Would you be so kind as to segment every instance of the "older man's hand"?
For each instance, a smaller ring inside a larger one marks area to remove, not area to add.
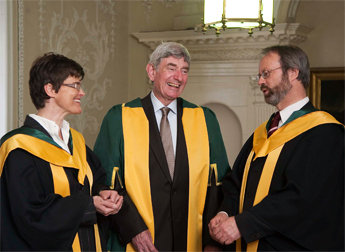
[[[241,237],[241,235],[238,228],[234,217],[229,217],[224,213],[220,213],[210,221],[209,225],[209,229],[211,237],[218,242],[222,244],[228,245],[230,244]]]
[[[209,226],[209,228],[211,236],[212,236],[213,230],[214,228],[219,227],[217,226],[228,218],[228,216],[225,212],[221,212],[217,214],[210,222],[208,226]]]
[[[137,252],[158,252],[158,250],[157,250],[152,242],[152,237],[150,232],[148,229],[140,233],[132,239],[132,243]]]

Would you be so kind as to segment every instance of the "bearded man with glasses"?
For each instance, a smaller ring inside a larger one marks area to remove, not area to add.
[[[344,126],[327,113],[316,109],[310,102],[306,94],[310,74],[308,57],[300,48],[292,46],[272,46],[263,50],[263,56],[259,65],[258,83],[267,103],[276,107],[278,111],[272,115],[270,119],[258,127],[244,145],[234,164],[232,173],[227,175],[223,181],[224,199],[217,215],[209,224],[211,236],[220,243],[228,245],[236,241],[236,251],[344,251]]]

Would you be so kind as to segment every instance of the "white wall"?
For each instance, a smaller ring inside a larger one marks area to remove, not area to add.
[[[12,30],[11,25],[11,21],[9,21],[9,13],[11,13],[12,1],[0,1],[0,136],[2,136],[8,131],[12,128],[12,119],[11,121],[13,110],[10,101],[10,97],[12,97],[12,78],[10,72],[12,48],[12,43],[10,43],[10,31]]]
[[[221,130],[222,135],[230,166],[233,167],[234,162],[238,154],[238,153],[242,146],[242,129],[240,121],[236,114],[227,106],[220,103],[211,103],[202,105],[209,108],[216,114]]]

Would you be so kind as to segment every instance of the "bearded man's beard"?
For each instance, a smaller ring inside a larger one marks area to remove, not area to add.
[[[266,103],[267,103],[274,106],[278,105],[285,97],[290,90],[291,90],[292,86],[288,79],[288,77],[284,75],[282,78],[282,79],[278,85],[276,87],[270,88],[267,85],[263,84],[260,86],[261,90],[264,88],[268,91],[264,96]]]

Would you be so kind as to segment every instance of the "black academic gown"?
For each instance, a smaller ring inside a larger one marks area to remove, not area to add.
[[[1,235],[0,244],[1,251],[71,251],[74,238],[78,230],[81,251],[95,251],[95,238],[93,226],[97,222],[97,218],[92,196],[90,196],[90,188],[88,179],[86,178],[83,185],[79,184],[77,177],[77,169],[64,167],[70,186],[70,196],[63,198],[59,195],[54,193],[54,184],[50,164],[22,149],[14,149],[7,157],[0,180],[1,192]],[[87,146],[87,161],[93,173],[93,192],[97,194],[100,190],[110,188],[103,185],[106,175],[97,157]],[[29,127],[42,132],[50,137],[44,128],[35,120],[27,116],[23,127]],[[106,247],[105,241],[101,239],[103,251]]]
[[[226,176],[223,181],[224,200],[220,209],[226,211],[230,216],[234,215],[238,227],[242,236],[242,251],[246,250],[246,244],[259,239],[258,251],[344,251],[344,129],[341,125],[331,124],[324,124],[311,129],[303,133],[286,143],[283,148],[276,165],[268,195],[258,204],[253,207],[254,199],[262,170],[267,157],[258,158],[251,164],[248,176],[247,185],[244,201],[243,213],[239,214],[239,197],[243,173],[247,158],[252,148],[253,136],[250,137],[243,147],[235,162],[232,173]],[[309,102],[304,109],[314,109]]]
[[[141,100],[144,111],[149,122],[149,153],[150,181],[155,228],[155,247],[160,251],[186,251],[187,245],[187,233],[189,197],[189,171],[187,150],[182,123],[182,102],[178,99],[177,110],[177,141],[174,180],[172,181],[166,159],[151,100],[150,94]],[[124,195],[124,206],[114,218],[117,226],[117,231],[122,240],[125,244],[130,242],[133,237],[147,228],[136,208],[126,193],[122,192]],[[217,213],[217,206],[219,206],[222,199],[221,187],[216,185],[212,179],[212,186],[208,186],[205,208],[203,218],[203,246],[208,245],[221,246],[210,237],[207,224]],[[115,184],[119,184],[117,178]]]

